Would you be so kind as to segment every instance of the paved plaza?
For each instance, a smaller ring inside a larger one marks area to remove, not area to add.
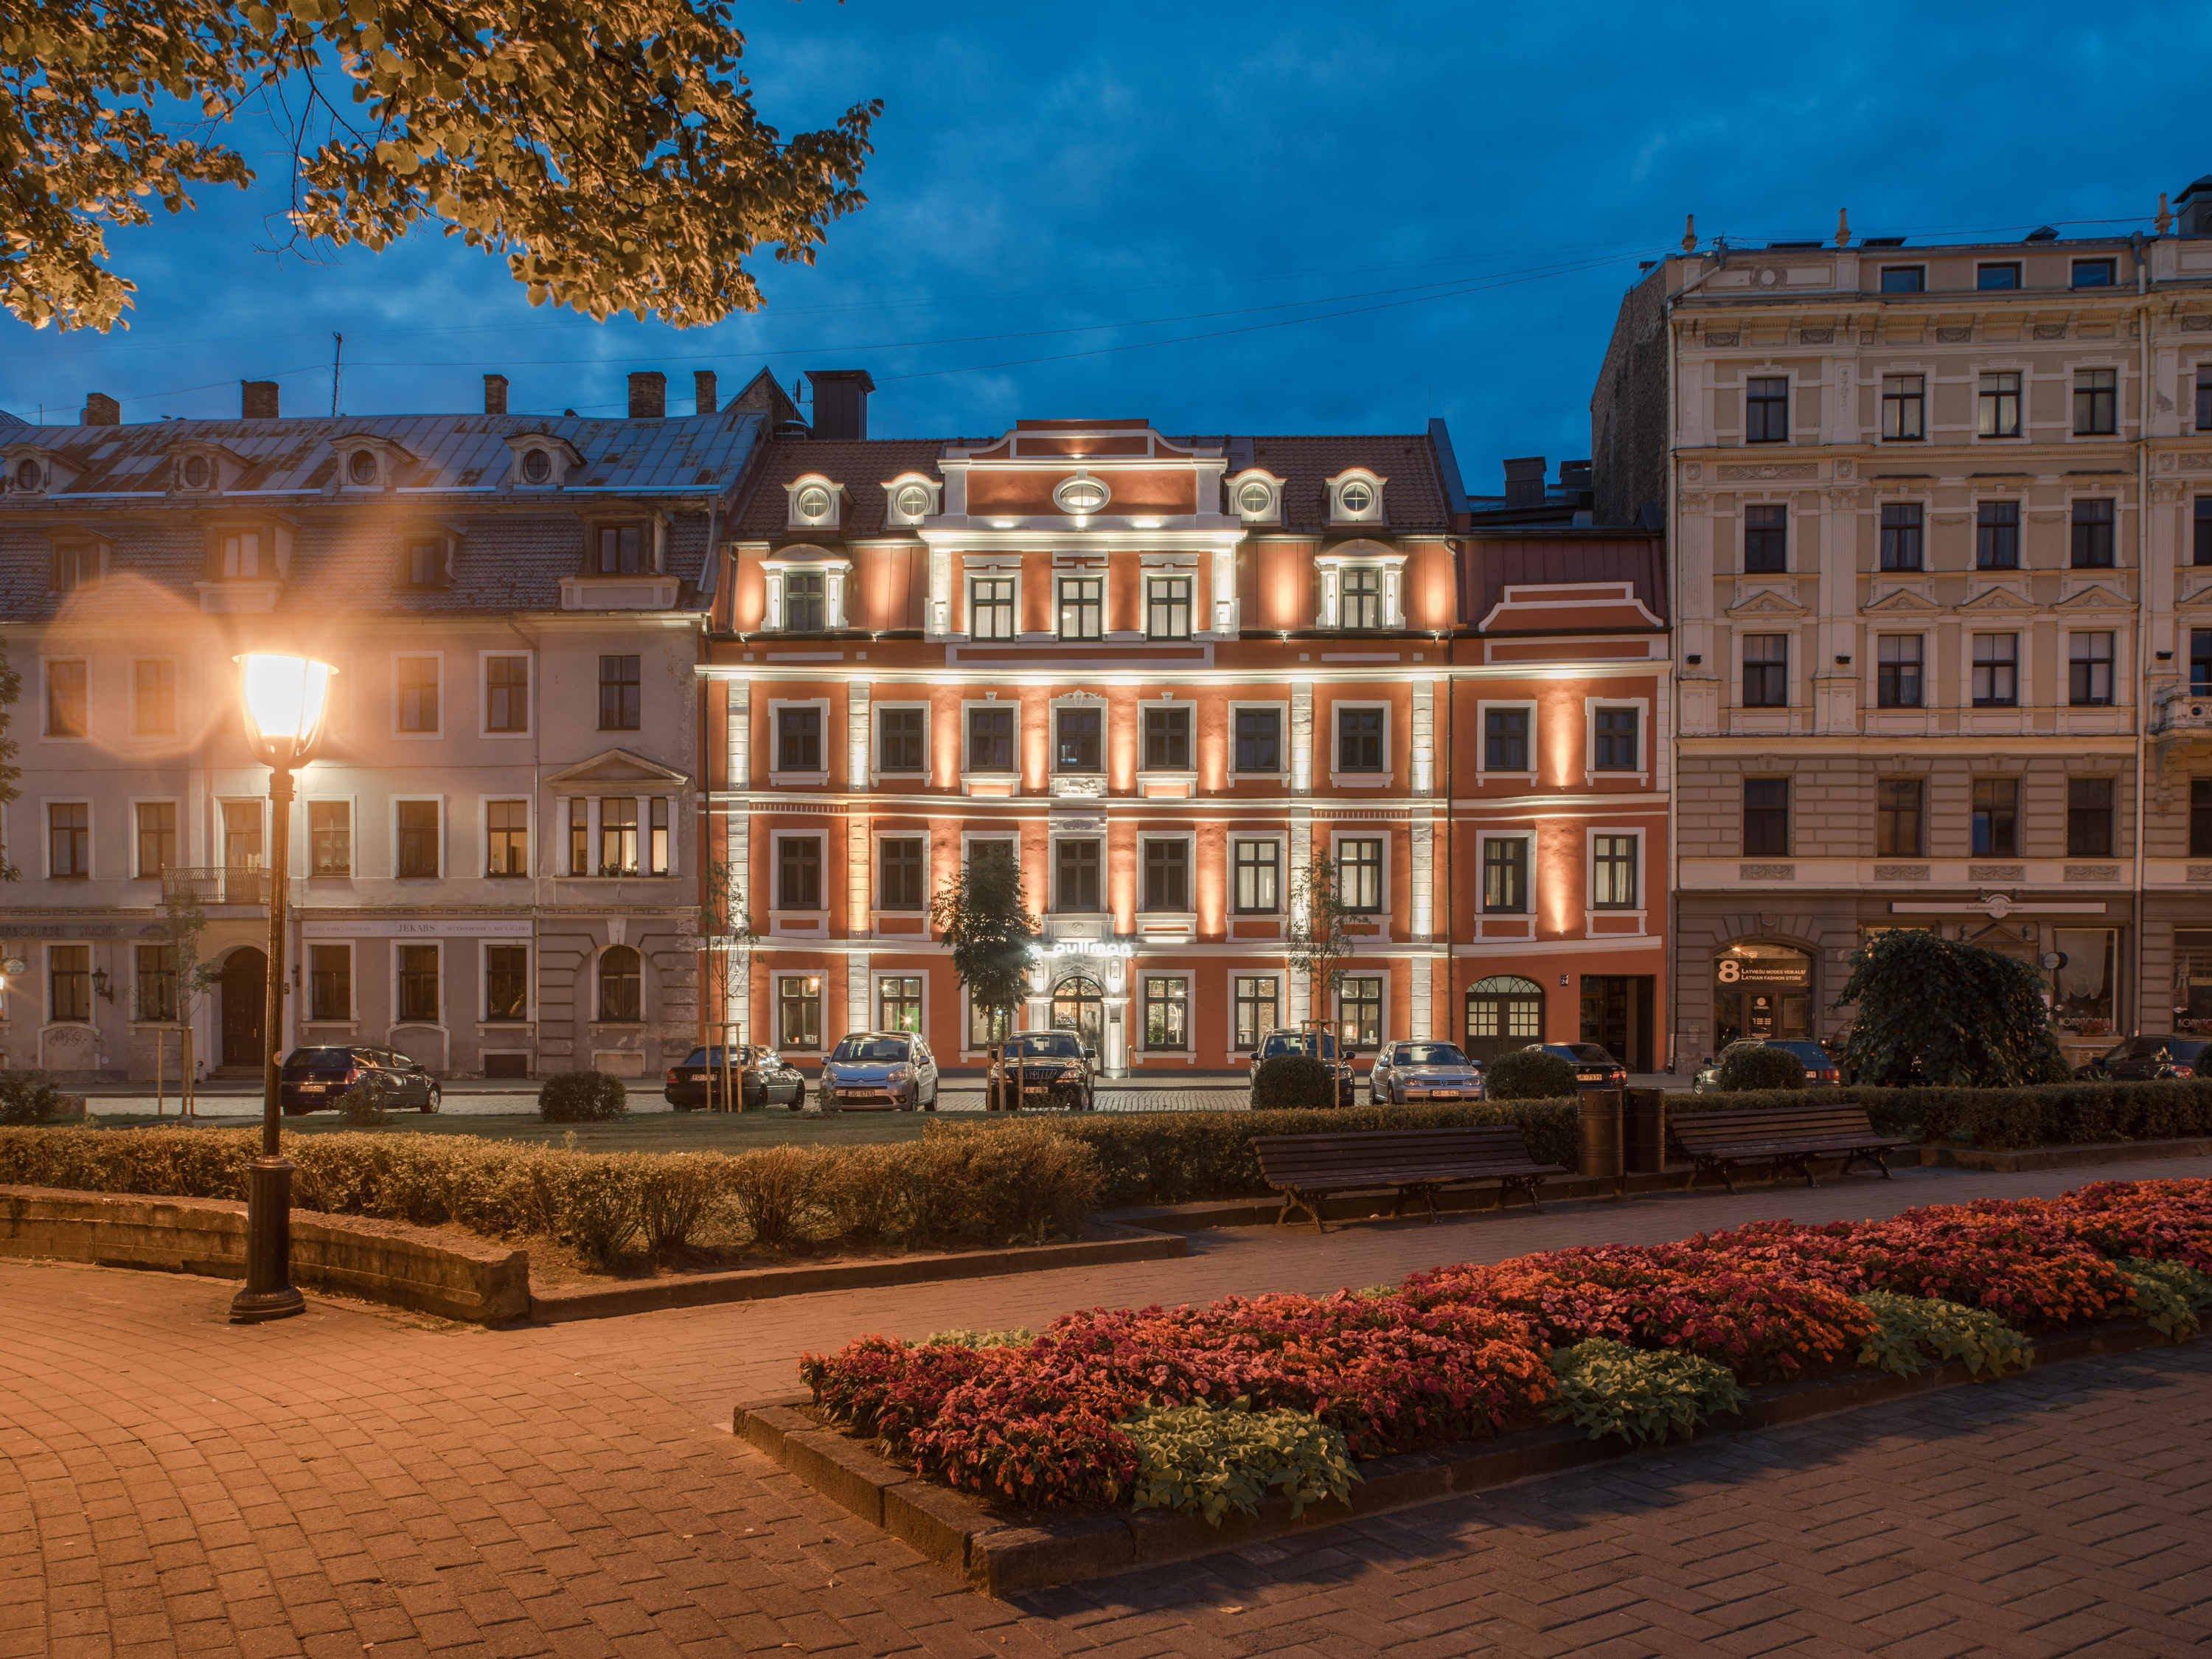
[[[732,1438],[732,1402],[793,1387],[796,1355],[868,1332],[1032,1323],[1079,1305],[1374,1283],[1429,1265],[1598,1239],[1656,1240],[1768,1215],[1832,1219],[1959,1199],[2056,1192],[2094,1176],[2207,1176],[2212,1159],[2014,1176],[1908,1171],[1894,1181],[1662,1199],[1311,1235],[1253,1230],[1201,1237],[1184,1260],[822,1296],[509,1332],[465,1328],[319,1297],[301,1320],[242,1329],[224,1322],[230,1286],[208,1280],[53,1264],[0,1264],[0,1657],[48,1654],[2170,1654],[2212,1642],[2212,1344],[2072,1364],[1762,1433],[1739,1435],[1002,1604],[969,1593]]]

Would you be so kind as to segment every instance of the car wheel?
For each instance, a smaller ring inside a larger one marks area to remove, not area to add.
[[[672,1100],[669,1103],[673,1110],[681,1113],[689,1113],[699,1109],[695,1103]]]
[[[931,1094],[922,1109],[933,1113],[938,1111],[939,1103],[939,1090],[933,1087]]]
[[[804,1087],[802,1084],[793,1089],[787,1110],[794,1114],[802,1111],[804,1107]],[[763,1102],[765,1105],[766,1097],[764,1093]]]
[[[434,1080],[428,1085],[421,1110],[425,1115],[436,1113],[441,1110],[442,1097],[441,1086]]]

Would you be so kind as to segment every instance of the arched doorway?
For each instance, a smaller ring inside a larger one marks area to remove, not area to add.
[[[1717,1052],[1738,1040],[1802,1039],[1812,1036],[1813,960],[1807,952],[1784,945],[1740,942],[1729,945],[1716,959],[1714,980]]]
[[[1470,1057],[1484,1065],[1502,1053],[1527,1047],[1543,1039],[1543,991],[1535,982],[1514,975],[1492,975],[1474,982],[1466,994],[1465,1030],[1466,1047]]]
[[[1105,1024],[1103,992],[1098,981],[1088,975],[1076,974],[1065,977],[1054,988],[1050,1020],[1053,1029],[1075,1030],[1085,1046],[1103,1057]]]
[[[267,967],[265,953],[256,947],[244,946],[232,952],[224,961],[220,974],[221,1064],[226,1067],[239,1066],[261,1070],[265,1057],[264,1022]]]

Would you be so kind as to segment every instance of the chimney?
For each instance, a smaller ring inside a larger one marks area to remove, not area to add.
[[[659,371],[635,371],[629,374],[629,417],[634,419],[660,419],[665,416],[665,375]]]
[[[717,377],[713,370],[698,370],[694,373],[695,392],[695,412],[701,416],[714,415],[718,408]]]
[[[1541,506],[1546,495],[1546,457],[1537,456],[1507,459],[1504,463],[1505,505],[1509,507]]]
[[[275,380],[241,380],[241,417],[246,419],[274,419],[279,417],[279,388]]]
[[[94,392],[87,395],[81,417],[81,424],[89,427],[112,427],[119,424],[119,405],[117,400],[108,394]]]
[[[867,370],[808,371],[806,376],[813,392],[812,435],[818,439],[865,440],[867,435],[867,397],[875,387]]]
[[[506,415],[508,411],[508,380],[503,374],[486,374],[483,377],[483,412],[488,415]]]
[[[2212,236],[2212,174],[2194,181],[2181,191],[2173,204],[2178,219],[2177,232],[2183,236]]]
[[[1562,462],[1558,477],[1562,489],[1587,494],[1594,489],[1593,462],[1588,459]]]

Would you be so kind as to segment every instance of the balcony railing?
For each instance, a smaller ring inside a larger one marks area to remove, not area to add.
[[[2153,712],[2151,727],[2152,734],[2196,735],[2212,735],[2212,691],[2194,691],[2188,688],[2175,688],[2161,694]]]
[[[162,873],[164,896],[191,899],[204,905],[234,905],[265,906],[269,898],[269,872],[257,866],[172,866]]]

